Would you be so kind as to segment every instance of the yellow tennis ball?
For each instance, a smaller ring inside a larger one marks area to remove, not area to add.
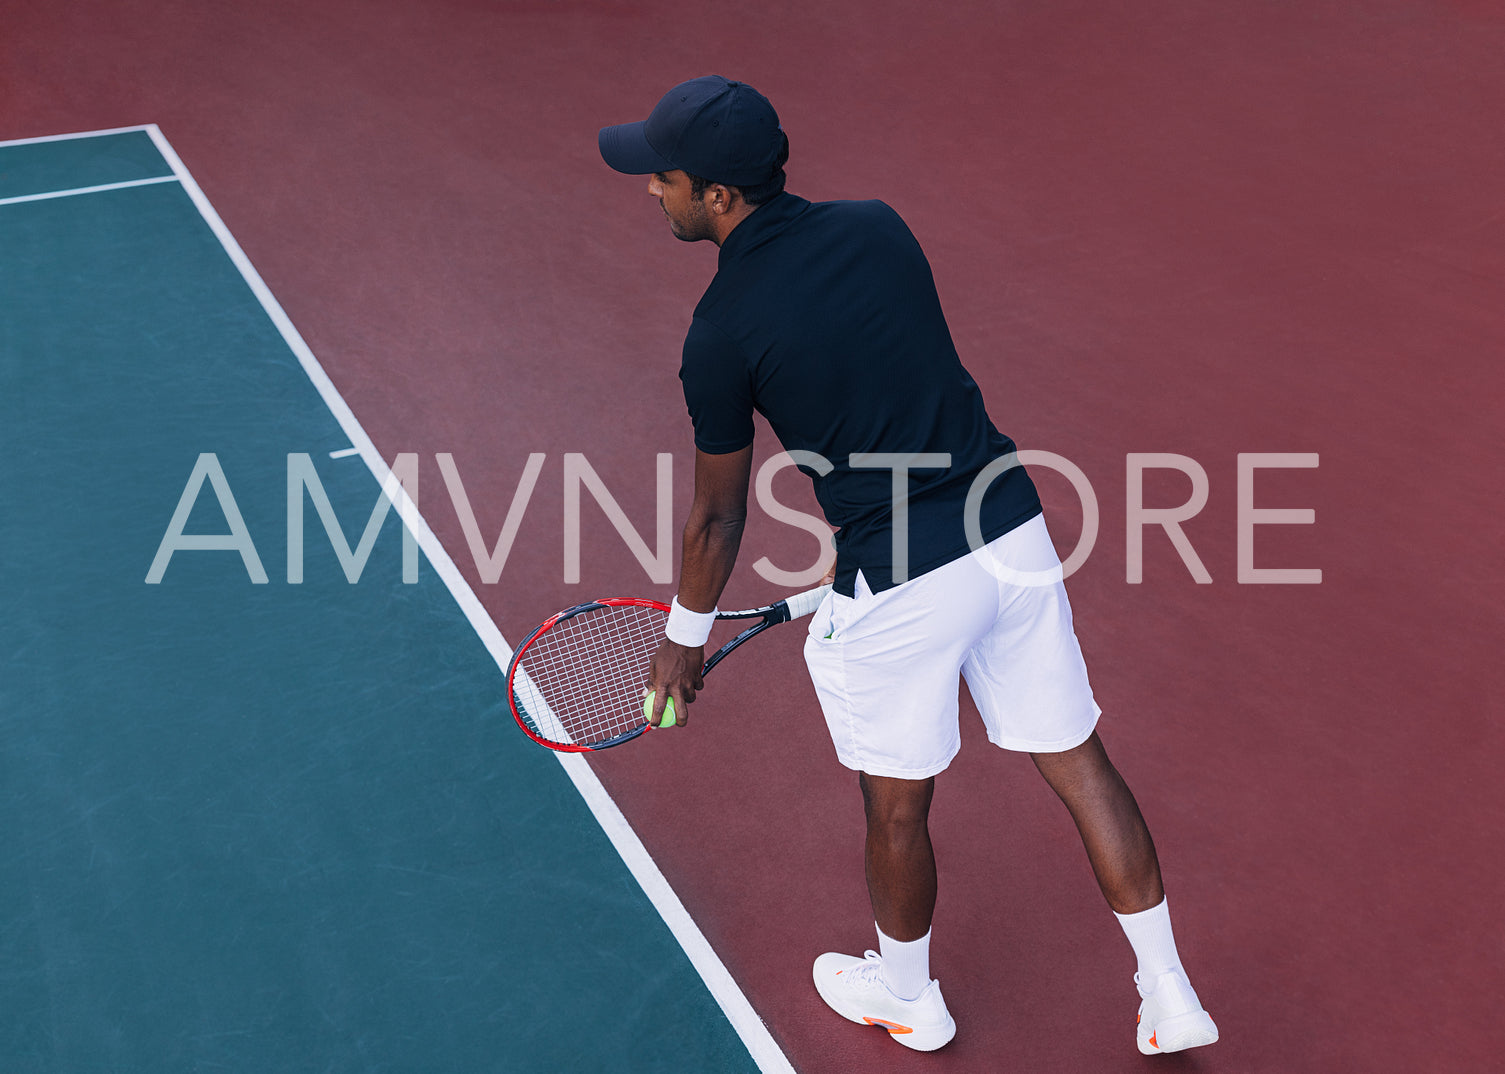
[[[667,700],[661,721],[658,726],[663,727],[677,726],[673,698],[671,697]],[[650,724],[653,720],[653,710],[656,693],[650,690],[645,693],[643,708],[643,715]]]

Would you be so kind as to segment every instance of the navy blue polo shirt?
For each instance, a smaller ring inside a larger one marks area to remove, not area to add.
[[[785,192],[761,206],[734,228],[720,249],[717,273],[696,307],[684,346],[681,376],[698,450],[713,454],[735,452],[753,443],[753,411],[763,413],[786,450],[813,452],[825,462],[802,466],[837,537],[836,591],[852,596],[858,571],[877,593],[969,553],[963,509],[975,476],[990,462],[1016,449],[990,422],[979,389],[960,361],[947,327],[927,258],[899,214],[879,200],[813,203]],[[993,482],[981,503],[979,522],[983,540],[992,540],[1042,511],[1035,488],[1022,466],[1014,466]],[[905,496],[907,561],[895,563],[895,491]],[[939,454],[949,455],[949,466],[934,465]]]

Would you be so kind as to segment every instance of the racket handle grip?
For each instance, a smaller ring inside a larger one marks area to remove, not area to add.
[[[791,596],[785,600],[791,619],[797,619],[813,613],[819,606],[825,597],[832,589],[832,585],[825,585]]]

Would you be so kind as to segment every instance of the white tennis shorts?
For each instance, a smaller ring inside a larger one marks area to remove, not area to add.
[[[1090,687],[1057,557],[1042,516],[1037,516],[978,551],[876,595],[859,573],[854,598],[830,593],[812,618],[804,654],[841,764],[874,775],[923,780],[944,770],[959,750],[959,676],[964,676],[993,743],[1009,750],[1044,753],[1069,750],[1089,738],[1101,713]]]

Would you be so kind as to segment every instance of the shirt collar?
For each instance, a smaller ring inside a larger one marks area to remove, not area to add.
[[[759,206],[732,230],[720,247],[717,269],[724,268],[738,257],[770,240],[810,207],[810,201],[788,193],[782,193]]]

